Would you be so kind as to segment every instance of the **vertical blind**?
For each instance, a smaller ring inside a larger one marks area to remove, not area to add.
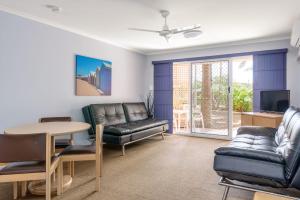
[[[279,51],[267,51],[258,53],[253,55],[253,111],[257,112],[260,111],[260,92],[263,90],[286,90],[286,56],[287,50],[281,50]]]
[[[169,122],[169,133],[172,133],[173,129],[173,69],[173,64],[172,62],[169,62],[165,63],[153,63],[154,65],[154,114],[155,118],[163,120],[168,120]]]

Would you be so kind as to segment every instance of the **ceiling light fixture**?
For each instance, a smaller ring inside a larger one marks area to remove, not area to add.
[[[187,38],[195,38],[202,34],[202,31],[200,30],[185,30],[187,31],[183,32],[184,37]]]
[[[193,26],[178,28],[176,28],[170,29],[167,22],[167,17],[169,16],[170,12],[166,10],[160,10],[160,13],[161,15],[164,19],[164,24],[162,28],[162,30],[153,30],[137,28],[129,28],[129,30],[140,31],[146,32],[155,33],[165,38],[167,42],[173,35],[181,34],[184,35],[185,38],[194,38],[200,35],[203,32],[199,29],[202,27],[198,24]]]
[[[49,9],[53,12],[60,12],[62,10],[59,6],[47,4],[47,5],[44,6]]]

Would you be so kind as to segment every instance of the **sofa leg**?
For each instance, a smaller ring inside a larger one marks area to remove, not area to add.
[[[163,140],[165,140],[164,132],[162,132],[161,135]]]
[[[229,190],[229,186],[225,186],[225,189],[223,195],[222,200],[226,200],[228,195]]]
[[[125,145],[122,145],[122,156],[125,156]]]

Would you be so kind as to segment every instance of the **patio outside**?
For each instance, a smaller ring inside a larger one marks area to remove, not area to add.
[[[173,68],[173,111],[174,133],[201,133],[219,135],[228,135],[228,75],[229,61],[215,61],[217,62],[195,63],[192,64],[188,62],[182,63],[174,63]],[[235,132],[241,123],[241,112],[252,111],[252,100],[253,96],[252,85],[252,57],[243,57],[232,59],[232,75],[233,79],[232,84],[232,101],[233,107],[232,122],[233,136]]]

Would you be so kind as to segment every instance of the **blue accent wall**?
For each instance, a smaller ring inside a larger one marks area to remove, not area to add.
[[[260,92],[263,90],[282,90],[286,89],[286,52],[269,53],[267,52],[264,54],[253,55],[253,110],[257,112],[260,111]]]
[[[172,133],[173,129],[173,63],[171,62],[167,62],[169,63],[154,64],[154,114],[155,118],[163,120],[168,120],[169,122],[169,133]]]

